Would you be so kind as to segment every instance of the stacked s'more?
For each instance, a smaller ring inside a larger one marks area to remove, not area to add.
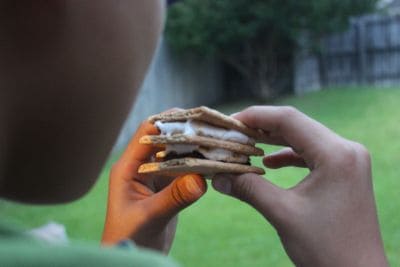
[[[264,156],[263,150],[256,147],[255,142],[260,136],[262,132],[249,128],[241,122],[231,117],[225,115],[215,110],[203,106],[197,108],[174,111],[170,113],[163,113],[151,116],[148,120],[157,127],[160,133],[159,135],[149,135],[143,136],[140,140],[141,144],[151,145],[160,148],[159,152],[155,154],[152,161],[141,165],[139,169],[139,173],[146,174],[154,174],[171,176],[191,173],[195,173],[205,175],[212,175],[218,173],[251,173],[264,174],[264,170],[250,165],[250,156]]]

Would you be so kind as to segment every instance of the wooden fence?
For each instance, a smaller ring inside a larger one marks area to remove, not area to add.
[[[325,37],[322,41],[320,55],[318,56],[308,49],[308,39],[306,35],[298,41],[301,47],[298,51],[295,58],[294,89],[297,95],[312,91],[319,90],[323,87],[346,85],[400,86],[400,15],[379,15],[375,14],[352,19],[349,28],[344,32],[330,35]]]
[[[123,149],[142,120],[146,119],[150,115],[175,107],[187,108],[202,105],[211,105],[220,101],[224,96],[221,70],[217,61],[212,59],[205,59],[193,58],[189,56],[178,55],[169,49],[168,45],[162,40],[154,58],[140,92],[121,132],[113,151],[119,151]]]
[[[324,39],[322,45],[322,54],[319,60],[321,85],[326,86],[356,84],[391,85],[396,85],[400,84],[400,16],[369,15],[351,20],[350,28],[345,32],[329,36]]]

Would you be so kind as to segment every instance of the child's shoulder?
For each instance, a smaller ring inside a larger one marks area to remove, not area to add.
[[[79,266],[92,266],[101,267],[110,266],[114,267],[123,266],[136,266],[140,267],[153,266],[163,266],[167,267],[178,266],[165,256],[153,252],[132,247],[116,248],[102,248],[96,245],[74,242],[70,245],[51,245],[34,239],[20,231],[19,231],[0,222],[0,266],[16,266],[20,267],[29,266],[39,266],[43,267],[52,266],[66,266],[70,267]]]

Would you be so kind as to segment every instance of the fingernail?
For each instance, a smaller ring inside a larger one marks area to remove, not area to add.
[[[189,193],[197,195],[199,195],[203,194],[205,190],[205,186],[204,182],[200,179],[198,179],[194,176],[190,175],[185,178],[185,187]]]
[[[215,189],[220,192],[226,194],[231,194],[232,184],[232,175],[224,174],[219,174],[221,175],[216,175],[213,179],[212,184],[214,188]]]

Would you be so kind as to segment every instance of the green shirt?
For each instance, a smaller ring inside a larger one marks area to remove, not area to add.
[[[126,266],[145,267],[150,266],[159,267],[174,267],[178,266],[165,256],[146,250],[135,248],[102,248],[85,244],[63,245],[51,245],[41,241],[36,240],[28,235],[14,229],[8,225],[0,221],[0,266],[3,267],[13,266],[18,267],[30,266],[45,267],[63,266],[68,267],[82,266],[87,267],[93,266],[98,267],[108,266],[113,267]]]

